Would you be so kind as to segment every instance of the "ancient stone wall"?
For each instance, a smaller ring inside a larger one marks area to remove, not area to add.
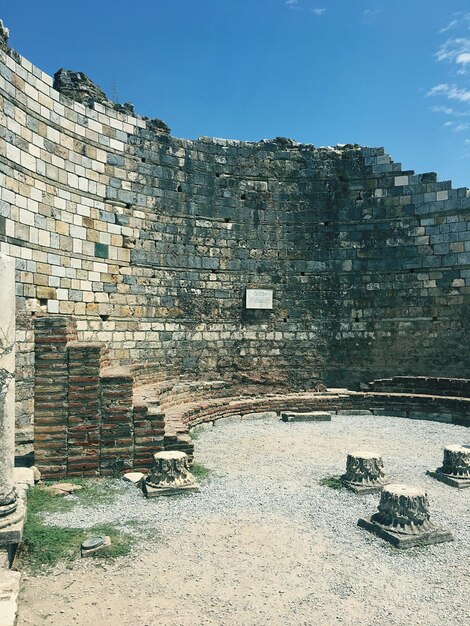
[[[31,418],[34,351],[33,316],[74,316],[79,341],[106,343],[108,363],[152,362],[155,378],[163,379],[180,375],[308,387],[320,381],[347,385],[391,375],[468,376],[469,368],[468,336],[470,269],[470,200],[465,189],[452,189],[450,182],[437,182],[435,175],[405,172],[380,149],[349,146],[317,148],[283,139],[253,143],[204,138],[194,141],[171,138],[164,124],[138,117],[95,102],[79,103],[53,89],[53,79],[7,48],[0,53],[0,250],[16,258],[18,311],[18,421],[23,425]],[[244,309],[245,289],[253,287],[273,289],[274,309],[255,311]]]

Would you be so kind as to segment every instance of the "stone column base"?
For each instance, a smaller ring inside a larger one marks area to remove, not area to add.
[[[364,485],[352,483],[345,480],[341,479],[341,483],[349,490],[357,494],[364,494],[375,493],[380,492],[383,488],[385,486],[390,483],[385,483],[378,485]]]
[[[142,483],[142,488],[144,495],[148,498],[163,496],[168,496],[177,495],[185,492],[192,491],[199,492],[200,490],[198,484],[190,485],[184,485],[177,487],[155,487],[151,486],[144,481]]]
[[[357,525],[380,537],[400,549],[404,549],[417,546],[426,545],[432,545],[453,540],[453,536],[451,532],[446,530],[438,529],[428,532],[423,532],[417,535],[407,535],[396,533],[390,530],[386,529],[382,526],[371,520],[371,516],[358,519]]]
[[[21,498],[17,498],[17,507],[15,511],[7,517],[4,518],[0,518],[0,546],[11,544],[17,544],[21,542],[22,538],[25,519],[25,503]]]
[[[456,488],[461,489],[465,488],[470,487],[470,479],[466,478],[461,478],[447,475],[437,470],[427,470],[426,474],[439,481]]]

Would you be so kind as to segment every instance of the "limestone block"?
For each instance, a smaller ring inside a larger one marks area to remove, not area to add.
[[[20,589],[21,573],[11,570],[0,570],[0,626],[15,626],[17,620],[18,608],[18,600]]]
[[[123,473],[122,479],[126,482],[128,482],[137,486],[141,486],[142,483],[145,477],[145,475],[141,472],[128,472],[124,474]]]
[[[274,411],[266,411],[262,412],[253,412],[241,415],[241,420],[268,420],[277,418],[277,413]]]
[[[280,415],[280,419],[285,422],[314,422],[331,421],[331,412],[321,411],[302,412],[286,411],[282,411]]]

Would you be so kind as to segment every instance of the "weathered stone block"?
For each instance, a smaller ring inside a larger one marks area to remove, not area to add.
[[[332,413],[324,411],[298,412],[288,411],[281,411],[280,419],[285,422],[314,422],[331,421]]]

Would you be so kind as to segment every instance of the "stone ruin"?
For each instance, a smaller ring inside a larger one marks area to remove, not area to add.
[[[369,517],[359,519],[358,525],[375,534],[401,549],[422,545],[429,545],[453,540],[452,534],[437,527],[430,519],[428,497],[424,490],[399,483],[387,485],[382,489],[378,512]]]
[[[470,446],[466,445],[451,445],[444,448],[444,452],[443,465],[434,471],[428,471],[427,473],[438,480],[452,486],[460,489],[470,487]]]
[[[369,451],[359,451],[347,455],[346,472],[341,477],[341,482],[349,489],[357,493],[370,493],[380,491],[389,481],[384,471],[384,467],[383,460],[380,454]]]
[[[189,469],[195,449],[189,435],[190,426],[274,411],[288,421],[322,421],[344,410],[470,425],[469,289],[470,285],[470,193],[430,174],[405,170],[381,148],[352,144],[318,148],[281,137],[251,142],[202,137],[194,141],[174,138],[164,121],[138,116],[131,105],[114,103],[85,74],[61,68],[52,79],[8,46],[9,30],[0,22],[0,490],[0,547],[20,541],[24,506],[15,489],[13,471],[15,425],[18,454],[31,465],[32,454],[44,478],[118,475],[132,470],[148,474],[142,485],[148,496],[197,487]],[[363,525],[399,543],[448,537],[430,527],[425,494],[385,485],[381,456],[360,452],[348,458],[344,483],[357,491],[383,488],[378,512]],[[431,475],[453,486],[468,486],[468,448],[452,445],[445,450],[443,466]]]

